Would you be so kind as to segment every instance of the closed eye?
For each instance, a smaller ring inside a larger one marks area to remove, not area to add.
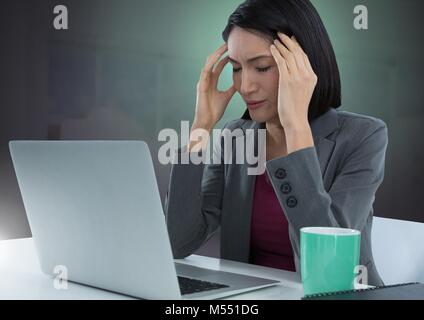
[[[271,67],[266,67],[264,68],[258,68],[256,69],[260,72],[264,72],[268,71]]]
[[[264,72],[268,71],[271,67],[267,67],[263,68],[256,68],[258,72]],[[236,73],[240,71],[242,69],[240,68],[233,68],[233,72]]]

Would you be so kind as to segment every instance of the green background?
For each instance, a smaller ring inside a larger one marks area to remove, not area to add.
[[[147,141],[155,158],[159,146],[157,135],[162,128],[175,128],[179,132],[180,120],[193,120],[196,95],[195,89],[205,58],[222,43],[221,34],[228,17],[241,1],[227,0],[157,0],[153,1],[131,0],[91,0],[53,1],[1,0],[0,101],[0,240],[30,236],[29,229],[7,148],[8,140],[16,139],[142,139]],[[376,196],[375,215],[424,222],[424,204],[421,200],[424,182],[424,151],[421,133],[424,116],[422,83],[424,50],[422,40],[424,2],[420,0],[371,0],[367,1],[337,0],[315,0],[314,3],[323,19],[335,49],[342,77],[343,110],[362,113],[383,119],[389,126],[389,143],[386,166],[386,177]],[[53,6],[64,3],[69,9],[69,31],[53,30]],[[353,28],[354,8],[359,3],[369,8],[369,30],[358,31]],[[220,125],[226,121],[240,117],[244,110],[241,98],[235,95]],[[158,165],[156,158],[155,166],[162,198],[164,198],[169,176],[169,166]],[[227,67],[220,83],[221,89],[231,84],[231,69]],[[215,252],[217,241],[207,252]]]

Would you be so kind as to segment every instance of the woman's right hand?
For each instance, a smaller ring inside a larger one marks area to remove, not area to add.
[[[228,49],[226,42],[207,58],[206,64],[202,70],[199,82],[197,84],[196,110],[192,129],[197,128],[205,129],[210,132],[216,124],[222,117],[231,99],[236,91],[234,85],[225,91],[219,91],[217,87],[219,78],[225,66],[229,61],[229,56],[226,57],[220,61],[219,60]]]

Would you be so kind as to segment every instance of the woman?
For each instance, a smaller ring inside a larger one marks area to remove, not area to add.
[[[299,256],[300,228],[310,226],[344,227],[360,230],[362,234],[360,263],[367,267],[369,285],[383,285],[374,264],[371,249],[371,230],[375,192],[383,180],[385,155],[388,140],[386,126],[383,121],[366,116],[335,110],[341,105],[339,72],[331,43],[321,19],[309,0],[249,0],[241,4],[230,17],[223,33],[225,44],[208,57],[197,86],[197,101],[192,131],[201,128],[210,132],[222,116],[233,94],[238,91],[249,108],[242,119],[232,121],[224,127],[231,129],[266,129],[266,174],[249,177],[246,169],[247,165],[224,164],[194,165],[175,164],[172,168],[170,184],[165,209],[170,238],[175,258],[182,258],[192,254],[221,226],[221,258],[295,271],[300,271]],[[233,85],[225,92],[217,91],[217,83],[224,66],[230,62],[233,66]],[[205,140],[199,142],[193,138],[186,148],[182,148],[179,152],[199,152],[205,148]],[[221,58],[227,51],[229,56]]]

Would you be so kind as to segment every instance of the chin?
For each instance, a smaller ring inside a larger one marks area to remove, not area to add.
[[[249,114],[252,120],[256,122],[263,123],[267,122],[274,118],[275,118],[275,114],[266,108],[259,108],[261,109],[253,110],[249,110]]]

